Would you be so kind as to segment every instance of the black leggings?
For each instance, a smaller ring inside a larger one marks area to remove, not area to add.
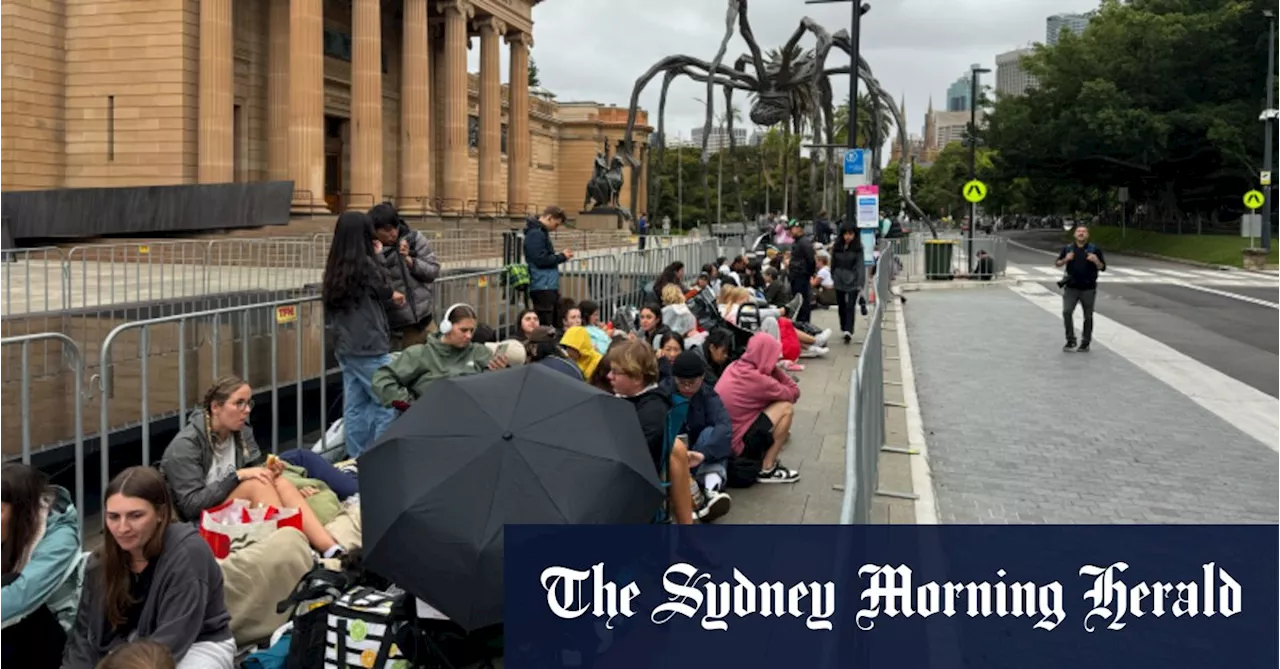
[[[14,662],[14,666],[20,666],[33,669],[56,668],[60,666],[63,652],[66,642],[66,635],[58,621],[47,605],[42,605],[22,620],[4,630],[1,646],[4,663]],[[24,663],[17,663],[16,659],[23,659]]]
[[[851,333],[854,331],[854,322],[855,316],[854,305],[855,297],[860,297],[858,292],[850,291],[835,291],[839,322],[840,331]]]

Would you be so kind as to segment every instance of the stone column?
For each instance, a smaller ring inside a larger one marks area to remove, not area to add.
[[[235,181],[233,118],[234,106],[234,78],[232,16],[232,0],[203,0],[200,4],[199,78],[198,105],[198,179],[200,183],[225,183]]]
[[[534,203],[530,201],[529,184],[529,172],[531,160],[531,137],[529,119],[529,93],[528,80],[529,50],[533,45],[532,37],[525,33],[515,32],[506,36],[510,47],[509,101],[508,108],[508,206],[510,216],[522,216],[531,207],[536,204],[543,206],[551,203]]]
[[[380,9],[380,0],[353,0],[352,5],[352,92],[351,105],[352,119],[351,202],[347,203],[349,208],[365,210],[383,199],[382,71],[382,43]]]
[[[501,98],[499,40],[506,30],[506,25],[498,18],[490,17],[479,22],[480,38],[480,78],[478,214],[497,214],[504,194],[500,192],[501,148]]]
[[[418,214],[431,207],[431,199],[433,195],[431,167],[430,79],[431,75],[428,15],[428,0],[404,0],[400,112],[400,174],[398,191],[399,209],[406,214]]]
[[[474,7],[466,0],[444,0],[435,6],[445,15],[444,60],[446,85],[444,90],[438,92],[444,103],[443,123],[444,131],[443,198],[440,209],[444,212],[460,213],[466,205],[468,149],[468,77],[467,69],[468,20],[474,16]]]
[[[323,86],[324,73],[323,50],[323,0],[290,0],[290,73],[289,77],[290,105],[289,145],[290,157],[289,176],[294,182],[295,196],[293,209],[301,214],[324,210],[324,109]]]
[[[268,28],[269,32],[267,93],[268,105],[268,179],[272,181],[284,181],[289,179],[290,90],[289,85],[290,54],[289,50],[290,20],[290,0],[268,0]]]

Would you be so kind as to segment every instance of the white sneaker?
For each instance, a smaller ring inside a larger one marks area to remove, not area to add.
[[[825,329],[815,336],[815,345],[819,347],[826,348],[832,331],[829,329]]]
[[[808,351],[812,357],[822,357],[829,353],[829,349],[823,346],[814,345],[807,348]]]

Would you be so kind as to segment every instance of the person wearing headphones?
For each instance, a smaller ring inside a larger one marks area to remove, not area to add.
[[[434,380],[506,368],[508,364],[504,349],[492,351],[482,344],[473,343],[472,339],[477,326],[477,315],[472,306],[465,304],[453,304],[445,313],[441,321],[438,333],[429,336],[424,343],[410,346],[391,362],[379,368],[372,376],[373,392],[383,406],[405,411]]]

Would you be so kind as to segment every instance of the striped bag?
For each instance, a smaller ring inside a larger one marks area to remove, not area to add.
[[[407,669],[412,665],[395,642],[398,629],[405,622],[395,612],[397,604],[404,597],[403,593],[382,591],[369,587],[359,586],[350,590],[328,607],[324,657],[324,669]]]

